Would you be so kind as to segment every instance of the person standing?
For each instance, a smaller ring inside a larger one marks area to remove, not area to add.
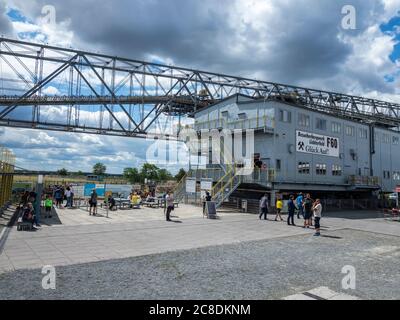
[[[322,205],[320,201],[320,199],[316,199],[316,200],[313,207],[313,211],[315,222],[315,232],[314,236],[320,236],[320,222],[322,215]]]
[[[304,198],[302,193],[300,192],[297,197],[296,199],[296,203],[298,211],[297,215],[297,219],[300,219],[300,214],[304,219],[303,202],[303,198]]]
[[[167,210],[166,208],[166,221],[171,221],[170,217],[171,211],[175,210],[174,209],[174,199],[173,194],[169,191],[168,191],[165,198]]]
[[[210,193],[208,192],[210,191],[206,191],[206,192],[203,203],[203,214],[205,214],[206,207],[207,203],[208,202],[212,201],[212,197]]]
[[[70,207],[73,207],[74,199],[74,190],[72,184],[70,184],[69,187],[71,192],[70,199]]]
[[[294,197],[295,196],[291,195],[289,200],[288,203],[288,215],[287,224],[295,226],[294,219],[295,212],[296,208],[294,201]]]
[[[303,203],[304,215],[304,228],[309,228],[310,224],[311,226],[312,212],[313,202],[311,198],[310,194],[307,194],[305,199]]]
[[[45,210],[45,218],[52,218],[52,212],[53,202],[50,196],[48,194],[44,202]]]
[[[97,200],[98,196],[95,188],[94,190],[93,188],[89,201],[90,208],[89,209],[89,215],[93,214],[94,217],[97,213]],[[93,211],[92,213],[92,209],[93,207]]]
[[[65,206],[66,207],[72,207],[72,202],[71,204],[72,198],[72,192],[69,186],[67,186],[65,191],[65,195],[67,202]]]
[[[62,207],[63,197],[62,191],[59,186],[56,186],[53,196],[53,199],[54,197],[56,203],[55,203],[57,208],[61,208]]]
[[[268,220],[267,216],[268,212],[268,195],[266,194],[264,194],[262,198],[260,200],[260,213],[259,218],[261,221],[262,217],[263,216],[264,216],[264,220]]]
[[[281,217],[281,213],[283,206],[283,202],[281,198],[278,198],[276,202],[276,214],[275,221],[278,221],[278,216],[280,219],[280,221],[283,221],[283,218]]]

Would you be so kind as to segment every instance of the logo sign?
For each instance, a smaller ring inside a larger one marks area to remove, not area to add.
[[[328,156],[335,157],[339,157],[339,139],[335,137],[331,137],[297,130],[296,133],[296,151],[299,152],[311,154]]]

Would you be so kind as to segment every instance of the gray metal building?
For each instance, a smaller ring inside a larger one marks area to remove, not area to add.
[[[308,107],[295,103],[257,99],[242,95],[235,95],[196,113],[194,128],[198,131],[210,129],[254,129],[255,141],[253,157],[256,169],[253,175],[239,179],[220,198],[221,202],[238,190],[242,191],[267,190],[275,200],[275,193],[286,194],[302,191],[309,191],[317,195],[328,194],[333,197],[346,198],[356,197],[363,198],[374,198],[380,193],[392,193],[400,183],[400,133],[397,128],[389,127],[382,123],[348,117],[343,115],[312,110]],[[212,165],[199,175],[210,177],[210,172],[216,168]],[[220,175],[213,178],[215,183],[222,177]],[[199,173],[192,173],[198,177]]]

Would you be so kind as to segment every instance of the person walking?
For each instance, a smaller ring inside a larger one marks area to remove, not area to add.
[[[93,215],[94,217],[97,213],[97,200],[98,196],[96,190],[97,189],[93,189],[89,200],[89,204],[90,206],[89,211],[89,215]],[[92,210],[93,207],[93,212]]]
[[[166,221],[171,221],[170,217],[171,211],[175,210],[174,209],[174,199],[173,194],[169,191],[168,191],[165,198],[166,204]]]
[[[278,217],[280,218],[280,222],[281,221],[285,220],[281,217],[281,211],[283,207],[283,203],[282,199],[278,198],[280,199],[277,199],[276,204],[276,214],[275,221],[278,221]]]
[[[320,201],[320,199],[316,199],[316,200],[313,206],[313,213],[315,221],[315,232],[314,236],[320,236],[320,222],[322,215],[322,205]]]
[[[297,214],[297,219],[300,219],[300,215],[304,218],[303,204],[303,200],[304,198],[302,193],[300,192],[297,197],[296,199],[296,203],[298,211]]]
[[[296,207],[293,194],[292,196],[291,194],[289,201],[288,202],[288,213],[287,224],[295,226],[294,219],[294,218]]]
[[[311,226],[312,212],[313,202],[311,198],[310,194],[306,194],[306,197],[303,203],[304,215],[304,227],[302,228],[309,228],[310,224]]]
[[[262,198],[260,200],[260,212],[259,219],[261,220],[264,215],[264,220],[268,220],[267,216],[268,212],[268,195],[266,194],[264,194]]]

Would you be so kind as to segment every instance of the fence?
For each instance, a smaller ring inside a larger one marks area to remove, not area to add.
[[[12,193],[13,176],[15,161],[15,156],[11,151],[6,148],[0,147],[0,212],[8,203],[11,199]]]

